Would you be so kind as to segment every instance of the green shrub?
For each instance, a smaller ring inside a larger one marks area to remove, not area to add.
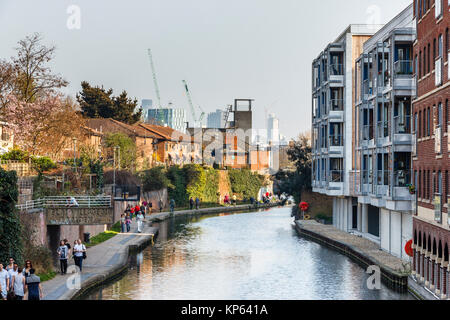
[[[242,199],[248,199],[252,197],[256,198],[259,192],[260,188],[264,186],[264,177],[256,173],[251,172],[251,170],[247,169],[233,169],[228,172],[230,180],[231,188],[232,192]]]
[[[160,166],[141,172],[140,176],[143,186],[143,191],[148,192],[160,190],[168,187],[170,181],[167,176],[167,172],[165,168]]]
[[[15,205],[16,205],[18,197],[17,176],[16,171],[6,171],[0,168],[0,262],[5,263],[9,257],[13,257],[18,263],[23,264],[23,256],[22,229]]]
[[[29,153],[26,151],[24,151],[16,147],[13,148],[13,149],[6,153],[0,156],[0,159],[5,160],[12,160],[22,162],[28,162],[28,161],[30,157]]]

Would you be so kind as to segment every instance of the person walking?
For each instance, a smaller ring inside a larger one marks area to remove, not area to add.
[[[4,268],[3,264],[0,263],[0,300],[6,300],[7,298],[8,293],[9,289],[9,275],[8,273]]]
[[[197,197],[195,201],[196,206],[196,210],[199,210],[200,203],[200,199]]]
[[[175,205],[175,201],[176,200],[172,199],[170,201],[170,212],[173,213],[174,213]]]
[[[145,220],[146,210],[147,202],[145,201],[141,204],[140,209],[140,210]]]
[[[23,271],[23,273],[26,279],[27,278],[30,276],[30,270],[33,268],[32,263],[30,260],[26,260],[25,263],[25,267]]]
[[[132,221],[130,215],[127,215],[126,218],[125,222],[126,226],[127,233],[130,232],[131,225]]]
[[[142,230],[144,217],[141,211],[139,211],[136,217],[138,230],[138,233],[142,233]]]
[[[152,213],[152,206],[153,206],[151,201],[149,201],[148,206],[148,215],[151,215]]]
[[[36,275],[35,276],[35,271],[32,267],[30,270],[30,276],[25,280],[26,285],[25,289],[25,293],[28,293],[28,300],[32,301],[41,300],[43,296],[43,293],[41,285],[40,277]]]
[[[65,275],[67,272],[68,258],[69,254],[69,250],[67,246],[64,242],[64,240],[60,240],[60,245],[57,251],[58,257],[59,255],[60,265],[61,275]]]
[[[163,209],[163,202],[161,198],[159,201],[159,207],[161,213]]]
[[[133,215],[135,211],[135,209],[136,208],[132,207],[130,209],[130,216],[129,214],[131,220],[132,218],[133,220]]]
[[[17,275],[18,271],[18,265],[15,263],[14,262],[13,268],[8,270],[9,284],[9,289],[8,300],[14,300],[13,291],[12,285],[14,276]]]
[[[14,268],[15,261],[14,258],[10,257],[9,259],[9,263],[6,267],[6,271],[8,271]]]
[[[189,201],[190,206],[190,210],[193,210],[194,202],[193,198],[191,197]]]
[[[233,196],[233,203],[235,207],[237,204],[237,197],[235,193]]]
[[[121,233],[125,233],[126,223],[126,219],[124,214],[121,214],[120,220],[121,232]]]
[[[25,293],[25,277],[23,274],[23,269],[19,267],[18,270],[17,274],[13,276],[11,288],[12,288],[14,295],[14,300],[23,300]]]
[[[62,240],[64,241],[64,243],[67,247],[69,251],[70,254],[70,252],[71,246],[68,240],[66,239]]]
[[[82,265],[84,257],[85,257],[86,249],[85,245],[83,244],[82,243],[80,239],[78,239],[77,242],[77,244],[75,245],[73,250],[74,252],[75,265],[79,267],[80,271],[81,273],[82,271]]]

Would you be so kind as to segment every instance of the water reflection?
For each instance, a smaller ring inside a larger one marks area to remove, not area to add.
[[[260,212],[222,215],[218,216],[176,218],[159,223],[160,233],[155,245],[130,258],[130,269],[122,278],[91,293],[86,299],[119,299],[123,300],[160,299],[315,299],[411,299],[409,295],[396,293],[383,286],[381,290],[367,290],[366,285],[367,276],[363,270],[344,256],[317,244],[298,237],[293,227],[289,208],[281,208]]]

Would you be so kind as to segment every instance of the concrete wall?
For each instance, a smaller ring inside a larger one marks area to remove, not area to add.
[[[380,245],[383,250],[406,261],[410,259],[406,254],[404,248],[407,242],[412,239],[412,214],[382,209],[380,211]]]

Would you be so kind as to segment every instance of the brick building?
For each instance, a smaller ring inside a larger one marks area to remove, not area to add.
[[[417,29],[417,40],[414,45],[414,55],[415,73],[417,81],[417,95],[413,102],[413,127],[416,143],[413,149],[413,157],[414,183],[416,187],[417,209],[413,221],[414,250],[413,269],[413,278],[434,292],[438,296],[444,299],[448,298],[449,274],[450,218],[448,214],[449,200],[449,179],[448,175],[449,165],[449,111],[448,100],[450,96],[449,67],[449,27],[450,15],[449,10],[450,0],[414,0],[414,7]]]

